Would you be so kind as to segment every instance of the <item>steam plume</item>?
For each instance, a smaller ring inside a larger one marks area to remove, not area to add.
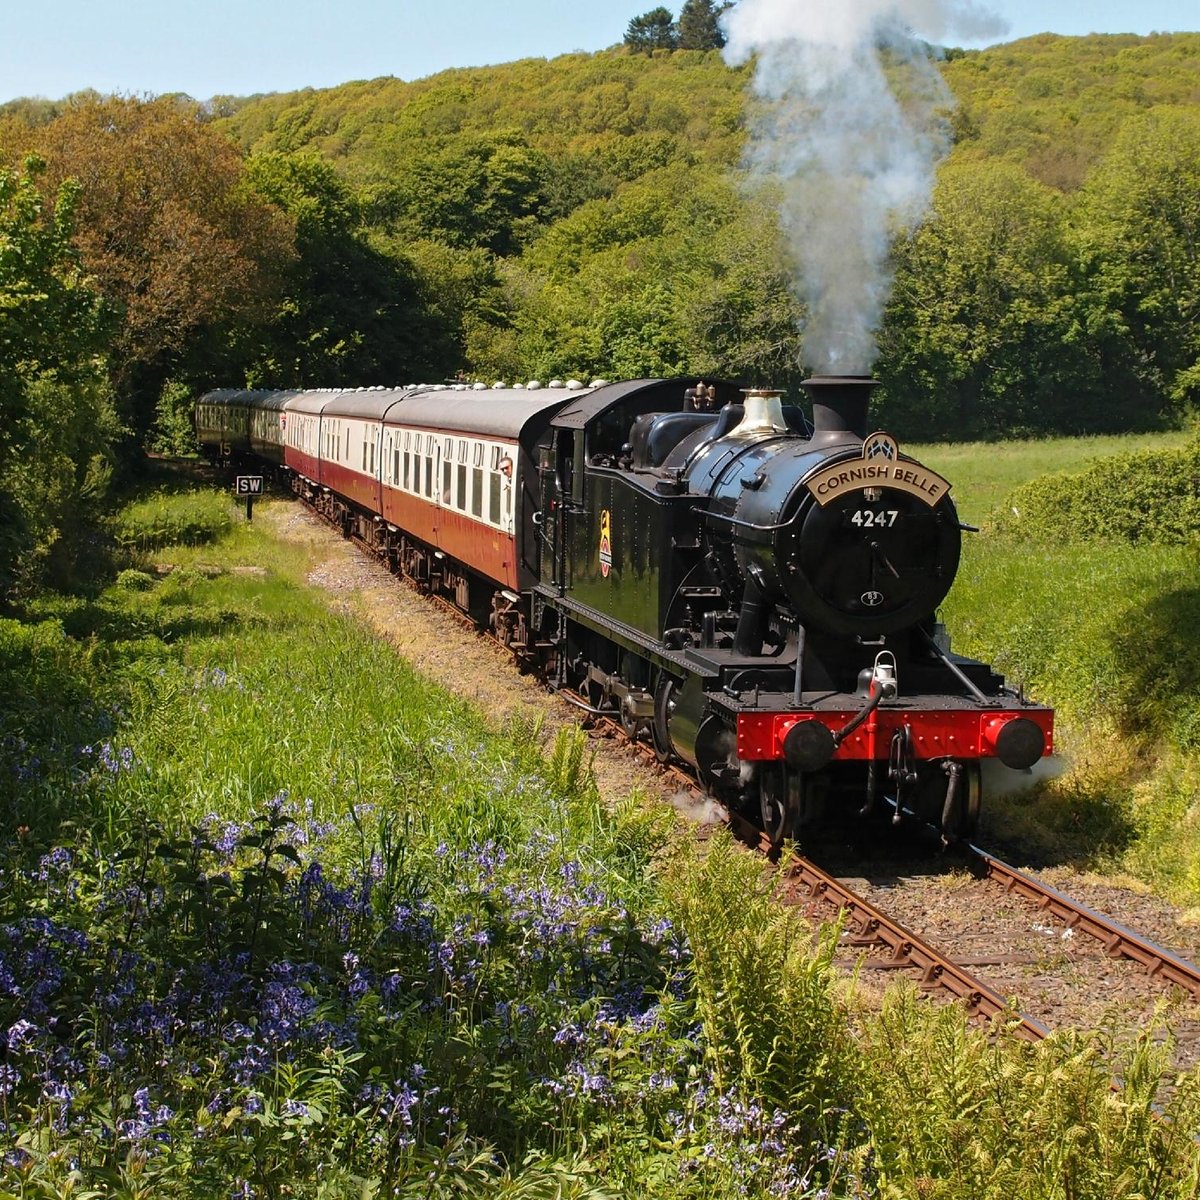
[[[955,36],[971,41],[1000,35],[1005,26],[968,0],[742,0],[725,15],[726,59],[735,65],[757,56],[754,89],[762,102],[752,123],[746,163],[755,177],[770,181],[779,189],[782,224],[799,274],[795,290],[809,313],[803,333],[805,363],[820,373],[868,374],[875,355],[875,336],[890,286],[889,243],[895,233],[916,228],[928,206],[936,163],[949,146],[945,115],[953,101],[923,39],[937,44]]]

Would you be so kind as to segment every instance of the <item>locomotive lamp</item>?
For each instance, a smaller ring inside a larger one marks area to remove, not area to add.
[[[893,653],[889,651],[882,651],[876,657],[872,678],[873,691],[881,696],[885,700],[894,699],[898,693],[898,687],[896,661]]]

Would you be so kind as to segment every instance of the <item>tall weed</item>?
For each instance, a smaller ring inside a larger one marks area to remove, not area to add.
[[[162,492],[130,502],[116,514],[111,523],[112,535],[117,545],[124,549],[144,553],[175,545],[202,545],[211,543],[230,530],[233,524],[233,503],[227,495],[204,489],[181,494]]]
[[[1161,1081],[1168,1072],[1170,1046],[1154,1028],[1124,1044],[1112,1037],[1064,1032],[1036,1045],[968,1031],[957,1008],[930,1006],[909,989],[892,990],[879,1015],[865,1020],[860,1075],[860,1110],[873,1136],[883,1196],[986,1200],[1039,1197],[1067,1200],[1109,1200],[1118,1196],[1162,1200],[1191,1197],[1200,1177],[1200,1151],[1193,1139],[1200,1120],[1200,1079],[1194,1074],[1181,1078],[1160,1111]],[[1122,1084],[1113,1091],[1114,1071]]]
[[[674,871],[667,882],[673,917],[689,939],[697,1013],[704,1026],[714,1080],[721,1089],[735,1087],[761,1100],[766,1108],[786,1111],[803,1120],[812,1132],[830,1139],[845,1104],[846,1026],[830,987],[837,930],[829,930],[816,946],[810,929],[795,913],[775,902],[771,877],[760,861],[739,851],[727,836],[716,837],[703,860]]]

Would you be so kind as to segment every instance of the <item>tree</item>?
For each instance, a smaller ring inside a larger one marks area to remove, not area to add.
[[[83,497],[98,490],[105,480],[108,448],[116,427],[103,383],[101,350],[108,325],[99,298],[89,287],[71,242],[78,187],[64,183],[49,200],[38,187],[45,164],[31,156],[20,171],[0,171],[0,599],[8,595],[17,581],[32,579],[53,557],[64,530],[78,527],[76,508]]]
[[[1088,278],[1100,304],[1127,345],[1145,398],[1156,409],[1178,408],[1200,401],[1200,116],[1195,109],[1160,108],[1126,122],[1108,154],[1086,183],[1081,202],[1078,237]]]
[[[741,376],[786,386],[798,372],[797,312],[780,271],[774,215],[766,206],[747,205],[725,176],[694,173],[687,165],[676,163],[627,186],[610,199],[588,203],[550,230],[508,272],[512,340],[494,337],[486,363],[502,376],[501,363],[516,360],[530,375],[623,378],[660,374],[698,373]]]
[[[726,40],[719,23],[719,17],[731,5],[727,3],[714,4],[713,0],[685,0],[678,19],[678,48],[688,50],[709,50],[723,48]]]
[[[659,6],[631,20],[628,25],[624,40],[625,45],[638,52],[649,53],[659,49],[676,49],[679,43],[678,31],[670,11],[666,7]]]
[[[545,156],[530,147],[522,133],[499,131],[485,135],[460,137],[429,153],[408,158],[385,200],[394,222],[415,238],[432,237],[463,248],[482,246],[501,256],[516,253],[536,229],[541,208],[543,179],[548,169]]]
[[[142,446],[164,380],[210,328],[257,317],[276,288],[280,268],[293,257],[293,228],[284,214],[246,188],[242,161],[234,146],[205,123],[196,105],[167,99],[149,101],[112,97],[81,100],[30,137],[48,162],[46,177],[52,187],[71,177],[80,181],[75,244],[99,291],[121,316],[109,351],[110,374],[137,452]]]
[[[1130,416],[1099,374],[1088,339],[1067,232],[1063,197],[1009,163],[946,165],[935,188],[933,216],[899,247],[896,280],[881,336],[879,374],[885,386],[881,416],[902,436],[949,440],[1128,427]]]
[[[248,179],[255,192],[285,213],[295,227],[295,257],[287,264],[280,285],[282,294],[262,324],[245,326],[233,338],[245,354],[244,373],[250,386],[326,386],[400,382],[429,372],[428,331],[421,323],[417,276],[402,258],[387,255],[372,247],[360,227],[357,202],[329,164],[312,156],[266,152],[248,160]]]

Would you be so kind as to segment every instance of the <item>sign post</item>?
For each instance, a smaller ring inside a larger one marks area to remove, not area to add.
[[[254,499],[263,495],[264,477],[260,475],[240,475],[235,477],[235,493],[237,497],[245,500],[247,521],[251,523]]]

